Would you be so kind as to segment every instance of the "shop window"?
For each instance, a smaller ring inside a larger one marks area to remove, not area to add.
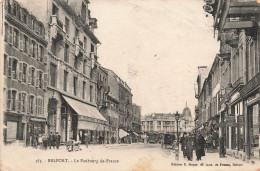
[[[13,35],[14,33],[13,38],[13,44],[17,49],[19,45],[19,34],[18,30],[14,29]]]
[[[15,90],[8,90],[7,99],[7,108],[8,110],[12,110],[15,111],[16,109],[16,97],[17,91]]]

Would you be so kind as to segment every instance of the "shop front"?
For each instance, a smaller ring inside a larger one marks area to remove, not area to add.
[[[259,160],[260,158],[260,151],[259,144],[260,138],[259,140],[260,132],[260,81],[260,73],[259,73],[249,81],[240,91],[241,96],[243,97],[244,103],[244,110],[245,114],[244,119],[244,124],[245,128],[244,130],[245,134],[244,136],[245,140],[244,145],[244,149],[246,153],[247,157],[247,160],[251,159],[255,159]]]
[[[62,97],[66,103],[62,105],[67,107],[66,108],[66,112],[67,111],[64,115],[64,121],[68,121],[65,124],[64,122],[65,130],[67,130],[67,137],[74,140],[79,141],[82,143],[85,143],[86,137],[88,135],[89,143],[93,144],[102,143],[107,139],[107,135],[109,131],[109,127],[107,125],[107,121],[96,108],[96,107],[80,101],[73,98],[62,95]]]
[[[11,143],[17,140],[23,141],[24,144],[24,134],[25,122],[22,122],[23,115],[9,112],[4,112],[4,125],[6,125],[6,131],[4,139],[7,144]]]
[[[45,130],[46,120],[45,118],[38,118],[30,117],[30,118],[27,124],[26,141],[26,146],[36,146],[37,139],[44,134],[45,134]]]

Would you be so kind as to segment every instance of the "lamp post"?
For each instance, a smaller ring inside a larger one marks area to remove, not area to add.
[[[177,146],[178,148],[176,152],[175,151],[176,156],[176,160],[179,160],[179,137],[178,128],[178,124],[180,113],[179,115],[178,111],[176,111],[175,117],[177,124]]]

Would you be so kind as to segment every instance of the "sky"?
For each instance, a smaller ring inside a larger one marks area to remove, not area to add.
[[[102,43],[98,48],[99,61],[103,67],[111,69],[129,85],[132,91],[133,97],[133,103],[142,106],[142,115],[153,113],[175,113],[177,110],[180,114],[187,103],[191,111],[194,118],[194,112],[194,108],[197,103],[197,99],[195,99],[194,86],[198,73],[198,66],[205,65],[211,67],[215,55],[219,50],[219,43],[214,36],[212,25],[213,21],[211,16],[206,17],[206,14],[202,8],[204,4],[203,0],[102,0],[90,0],[89,8],[91,11],[91,17],[97,18],[98,22],[98,29],[95,30],[95,34]]]

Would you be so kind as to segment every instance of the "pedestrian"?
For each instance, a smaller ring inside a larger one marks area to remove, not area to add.
[[[188,138],[187,136],[186,145],[186,153],[188,160],[192,161],[193,157],[193,149],[194,143],[193,138],[191,133],[190,132]]]
[[[60,136],[58,132],[56,132],[56,149],[59,149],[61,136]]]
[[[181,145],[181,149],[183,152],[183,157],[185,158],[187,156],[186,151],[186,147],[187,133],[185,132],[184,131],[183,135],[180,140]]]
[[[213,138],[211,133],[208,137],[208,143],[209,147],[208,145],[210,151],[211,150],[213,149]]]
[[[40,148],[43,149],[43,140],[42,142],[43,135],[40,134],[38,140]]]
[[[42,138],[44,150],[47,150],[48,140],[47,135],[43,135],[43,138]]]
[[[219,140],[220,150],[220,152],[219,152],[221,159],[223,156],[224,158],[226,154],[225,147],[225,134],[223,134]]]
[[[204,138],[200,133],[196,139],[196,152],[197,160],[201,160],[201,157],[204,156],[205,156],[205,152],[204,150],[206,141],[205,140]]]
[[[86,148],[88,148],[89,138],[88,134],[86,133],[84,134],[85,138],[85,142]]]
[[[56,136],[54,132],[52,135],[52,143],[51,143],[53,148],[55,148],[56,142]]]
[[[53,142],[53,133],[51,132],[48,138],[48,143],[50,150]]]

